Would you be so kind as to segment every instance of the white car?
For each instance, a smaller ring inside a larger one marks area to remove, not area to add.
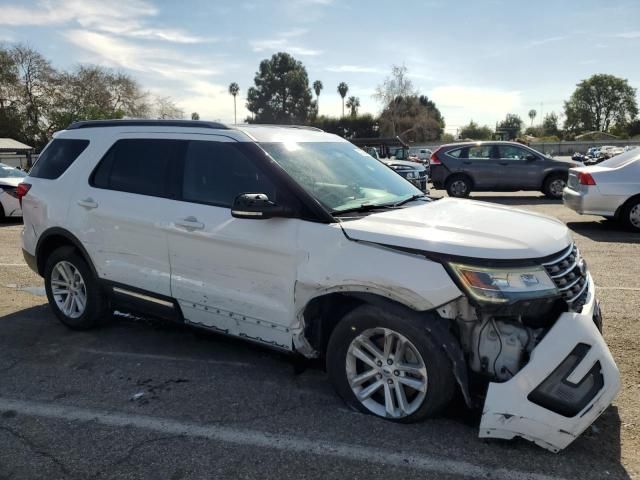
[[[18,200],[17,187],[23,180],[26,175],[24,172],[10,166],[0,163],[0,221],[7,217],[22,217],[22,211]]]
[[[122,120],[78,123],[55,135],[19,189],[24,213],[23,249],[26,262],[45,279],[46,294],[54,314],[70,328],[87,329],[105,320],[110,309],[119,308],[172,319],[303,356],[323,358],[335,390],[352,408],[400,423],[415,422],[438,414],[459,390],[469,406],[478,407],[472,395],[472,374],[485,397],[479,436],[509,439],[521,436],[555,452],[567,446],[608,407],[620,388],[619,372],[600,332],[602,322],[592,278],[565,225],[550,217],[492,204],[452,198],[433,201],[386,166],[342,138],[315,129],[250,125],[231,128],[211,122]]]
[[[633,230],[640,231],[640,149],[633,149],[596,165],[570,169],[567,186],[563,192],[563,200],[565,205],[581,214],[596,215],[617,219]]]

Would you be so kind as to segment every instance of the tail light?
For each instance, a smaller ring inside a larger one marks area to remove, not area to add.
[[[440,160],[437,156],[437,150],[433,152],[429,160],[430,165],[441,165],[441,161]]]
[[[581,185],[587,185],[592,186],[596,185],[596,183],[594,179],[590,173],[584,172],[579,172],[578,180]]]
[[[21,206],[22,206],[22,198],[27,194],[31,187],[31,184],[25,183],[20,183],[17,187],[16,191],[17,197]]]

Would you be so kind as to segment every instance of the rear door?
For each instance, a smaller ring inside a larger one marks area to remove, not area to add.
[[[70,206],[69,218],[77,235],[91,257],[98,274],[102,279],[170,297],[170,273],[166,228],[168,220],[166,216],[173,194],[170,190],[172,171],[181,157],[182,144],[178,141],[159,138],[148,138],[144,135],[129,134],[115,142],[103,157],[87,180],[77,185],[78,192]]]
[[[242,193],[263,193],[278,204],[288,204],[289,200],[285,191],[275,185],[263,167],[234,140],[225,137],[211,138],[207,140],[188,141],[182,173],[176,178],[181,192],[180,199],[171,203],[164,213],[170,220],[168,230],[172,296],[178,300],[185,318],[191,322],[286,349],[291,349],[290,325],[294,318],[293,297],[298,262],[305,258],[297,244],[299,220],[294,218],[240,219],[232,217],[230,208],[235,197]]]
[[[498,186],[502,188],[540,188],[541,184],[541,172],[544,168],[539,157],[529,150],[515,145],[501,144],[496,147],[498,159],[497,164],[500,174],[496,179]]]
[[[495,160],[492,156],[492,150],[493,146],[490,144],[479,144],[462,149],[460,161],[460,171],[468,174],[473,180],[475,187],[482,189],[489,189],[496,186],[497,179],[499,175]]]

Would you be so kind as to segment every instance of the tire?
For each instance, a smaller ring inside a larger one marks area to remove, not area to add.
[[[468,197],[471,192],[472,186],[472,182],[470,178],[465,175],[453,175],[446,180],[445,187],[447,192],[450,197],[464,198]]]
[[[548,198],[555,199],[562,199],[562,192],[566,185],[567,176],[563,174],[551,174],[546,178],[544,182],[542,191]]]
[[[413,423],[436,415],[450,402],[455,390],[455,380],[451,363],[445,353],[427,330],[414,318],[372,305],[362,305],[347,313],[334,329],[327,348],[327,369],[330,380],[338,394],[351,408],[399,423]],[[385,357],[384,343],[387,339],[396,341],[388,343],[393,347],[399,347],[398,339],[406,341],[402,356],[402,368],[393,356],[396,352],[395,348],[388,348],[389,354]],[[378,346],[378,356],[362,344],[366,340]],[[361,354],[365,354],[368,361],[364,362]],[[370,391],[374,392],[370,397],[364,398]],[[404,396],[404,409],[400,401]],[[392,397],[390,405],[387,394]],[[408,387],[409,382],[415,387]],[[408,366],[413,367],[410,372]]]
[[[635,198],[627,202],[621,211],[620,219],[627,228],[635,232],[640,232],[640,198]]]
[[[44,275],[46,292],[49,303],[54,313],[63,324],[72,329],[79,330],[87,330],[100,324],[106,317],[108,304],[97,280],[86,262],[73,247],[62,247],[57,249],[47,258]],[[71,283],[72,298],[67,302],[69,287]],[[84,297],[84,308],[81,308],[81,302]],[[70,283],[67,279],[73,277],[73,281]]]

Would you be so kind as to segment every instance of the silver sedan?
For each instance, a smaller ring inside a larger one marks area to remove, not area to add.
[[[640,149],[634,149],[596,165],[569,169],[568,184],[563,193],[563,200],[565,205],[581,214],[598,215],[619,220],[634,231],[640,232]]]

